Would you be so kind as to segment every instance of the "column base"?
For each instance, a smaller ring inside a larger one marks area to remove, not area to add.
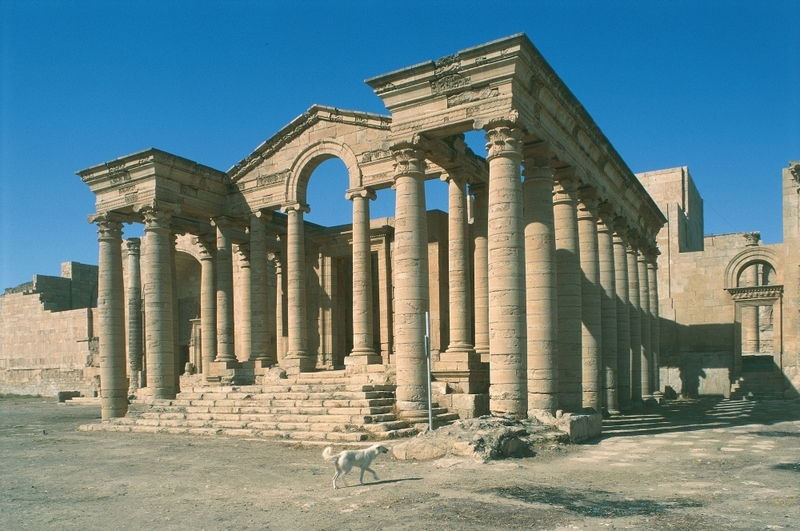
[[[206,382],[217,384],[224,386],[231,385],[251,385],[255,380],[254,362],[240,362],[233,360],[227,361],[215,361],[211,363],[206,377]]]
[[[381,356],[370,349],[365,349],[363,350],[353,350],[349,355],[344,358],[344,366],[379,364],[383,362]]]
[[[286,369],[287,374],[294,374],[302,372],[313,372],[316,368],[315,360],[308,356],[306,352],[287,352],[287,353],[281,365]]]

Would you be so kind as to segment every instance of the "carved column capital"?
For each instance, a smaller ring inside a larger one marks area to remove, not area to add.
[[[107,213],[94,215],[89,218],[90,223],[96,224],[98,232],[98,241],[121,240],[122,234],[122,222],[112,214]]]
[[[487,160],[500,156],[522,160],[521,143],[522,130],[513,124],[501,125],[487,130],[485,137],[487,142],[485,147],[488,153]]]
[[[598,216],[598,212],[599,198],[596,189],[589,187],[585,187],[578,190],[579,203],[578,214],[578,219],[590,219],[597,222]]]
[[[580,182],[575,172],[574,168],[564,168],[554,171],[554,179],[556,183],[553,200],[555,204],[566,202],[572,202],[577,204],[577,192]]]
[[[394,177],[396,178],[400,176],[418,174],[424,174],[427,164],[425,158],[425,151],[419,147],[412,144],[405,143],[394,147],[392,153],[395,160],[394,167],[395,172]]]
[[[129,256],[137,256],[140,254],[141,244],[141,239],[137,237],[132,237],[125,240],[125,248]]]
[[[598,231],[603,232],[608,232],[613,235],[615,228],[615,223],[616,215],[611,204],[607,202],[603,202],[598,207],[598,214],[600,221],[598,228]]]
[[[796,182],[800,184],[800,162],[790,162],[789,166],[789,170],[793,177]]]
[[[311,210],[309,205],[304,203],[295,202],[293,203],[289,203],[283,204],[280,208],[281,212],[287,213],[292,212],[296,212],[308,214]]]
[[[377,197],[374,191],[365,187],[350,189],[345,192],[345,199],[351,201],[355,198],[365,198],[369,200],[376,200]]]

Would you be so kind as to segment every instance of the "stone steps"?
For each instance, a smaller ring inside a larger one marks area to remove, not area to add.
[[[749,373],[745,372],[738,380],[731,385],[730,400],[771,400],[784,398],[783,381],[783,376],[779,374],[775,374],[767,372],[761,372]]]
[[[395,414],[394,386],[386,383],[366,383],[375,376],[368,373],[345,376],[341,370],[315,373],[302,373],[295,378],[266,382],[261,385],[235,386],[188,386],[174,399],[154,399],[138,408],[132,407],[127,417],[80,427],[85,431],[103,430],[107,431],[198,435],[242,436],[256,438],[272,438],[313,443],[348,443],[401,438],[417,434],[418,428],[398,419]],[[458,415],[443,408],[434,408],[435,425],[443,425],[457,419]]]

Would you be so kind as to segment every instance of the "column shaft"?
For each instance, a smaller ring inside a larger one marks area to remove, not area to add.
[[[229,222],[224,219],[215,219],[214,223],[217,229],[216,240],[216,268],[217,278],[216,283],[217,333],[217,356],[215,361],[222,362],[236,362],[234,335],[233,269],[232,264],[232,244],[230,240],[230,229]]]
[[[127,412],[127,398],[128,384],[126,380],[125,339],[125,308],[121,244],[121,223],[111,220],[106,216],[97,216],[92,219],[98,226],[99,255],[98,270],[98,324],[100,371],[101,419],[106,420],[117,417],[123,417]]]
[[[550,154],[526,154],[523,164],[525,178],[523,184],[526,285],[528,401],[528,417],[543,417],[555,415],[558,405],[558,305],[555,236],[553,205],[553,181]]]
[[[366,189],[360,189],[347,191],[346,198],[352,201],[353,207],[352,248],[353,255],[352,288],[353,349],[349,356],[345,358],[345,365],[360,365],[380,363],[380,356],[375,352],[374,345],[372,258],[370,235],[370,212],[369,201],[376,198],[375,194]]]
[[[598,226],[598,243],[600,270],[602,340],[603,405],[609,414],[619,414],[619,408],[617,390],[617,351],[618,345],[617,324],[616,278],[613,231],[613,214],[606,203],[600,206],[599,214],[601,220]]]
[[[489,328],[488,263],[488,187],[484,184],[470,185],[470,192],[473,197],[473,222],[472,226],[473,244],[473,265],[474,309],[474,318],[475,324],[474,347],[476,352],[481,355],[482,361],[489,362]]]
[[[489,168],[488,248],[488,275],[490,346],[490,411],[496,415],[508,415],[523,417],[527,415],[527,329],[525,279],[525,251],[520,163],[522,158],[520,142],[521,130],[514,127],[496,127],[486,133]]]
[[[600,413],[602,404],[601,352],[602,346],[602,326],[599,258],[597,224],[598,218],[597,209],[598,201],[595,190],[583,187],[580,191],[580,204],[578,214],[578,221],[582,277],[581,284],[582,326],[581,348],[582,352],[582,404],[584,408],[591,408]]]
[[[395,183],[396,201],[394,262],[395,316],[394,324],[397,382],[397,404],[401,417],[411,422],[424,422],[427,417],[428,386],[427,382],[425,340],[426,329],[425,314],[429,309],[428,244],[424,180],[425,157],[423,152],[412,147],[402,146],[395,150]]]
[[[638,257],[638,268],[639,274],[641,317],[641,385],[643,400],[647,402],[653,400],[651,384],[651,373],[652,369],[651,360],[652,355],[651,348],[651,340],[650,295],[649,278],[647,264],[644,251],[641,251]]]
[[[464,353],[468,356],[474,352],[472,342],[471,288],[469,260],[466,182],[450,175],[447,179],[449,203],[448,224],[449,297],[449,329],[450,343],[447,349],[447,353]]]
[[[201,242],[200,246],[201,282],[200,307],[201,325],[201,341],[202,371],[207,377],[210,373],[211,363],[215,360],[217,353],[216,303],[215,252],[214,242]]]
[[[130,238],[126,240],[127,260],[127,285],[125,290],[127,334],[127,353],[129,373],[128,396],[134,396],[136,391],[142,384],[143,333],[141,287],[140,250],[140,238]]]
[[[145,236],[142,269],[145,316],[145,347],[147,366],[147,385],[153,398],[174,398],[176,394],[175,382],[173,300],[171,255],[172,238],[169,226],[171,211],[149,207],[142,212],[145,222]]]
[[[267,294],[268,290],[267,237],[265,222],[270,213],[255,212],[250,215],[250,291],[251,335],[251,347],[249,359],[268,361],[268,309]]]
[[[641,307],[638,265],[638,250],[629,240],[627,255],[629,293],[630,331],[630,358],[631,362],[630,371],[631,398],[633,405],[642,403],[641,370],[642,361],[641,322]]]
[[[293,204],[282,207],[287,216],[286,255],[287,293],[287,314],[288,332],[286,357],[284,362],[287,367],[302,372],[313,370],[315,363],[308,355],[307,346],[307,332],[306,283],[305,236],[303,221],[303,213],[310,211],[307,205]]]
[[[558,298],[559,408],[569,412],[578,412],[582,407],[582,350],[581,346],[582,334],[581,272],[578,228],[577,219],[577,190],[578,182],[569,170],[556,172],[556,179],[558,183],[554,197],[554,212],[556,236],[557,282]]]
[[[630,385],[631,361],[630,301],[627,252],[627,229],[624,218],[615,218],[614,248],[617,326],[617,397],[621,412],[631,409],[631,390]]]
[[[650,307],[651,329],[651,388],[654,393],[662,393],[660,386],[660,319],[657,274],[657,249],[648,258],[648,276],[650,291]]]
[[[253,313],[252,295],[253,283],[250,257],[251,253],[249,245],[245,244],[235,245],[235,255],[238,260],[238,271],[240,282],[239,289],[234,291],[235,308],[234,317],[234,333],[236,341],[235,351],[238,362],[244,362],[254,360],[255,356],[252,349]]]

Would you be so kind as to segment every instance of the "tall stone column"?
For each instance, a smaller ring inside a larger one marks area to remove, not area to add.
[[[742,306],[741,311],[742,347],[742,352],[750,354],[758,353],[759,349],[759,306]],[[743,279],[742,285],[746,287],[754,287],[758,285],[758,266],[755,264],[746,267],[742,275]]]
[[[267,256],[267,276],[266,293],[267,307],[265,316],[267,336],[267,343],[264,357],[257,358],[262,361],[262,366],[271,366],[277,363],[278,303],[278,292],[277,285],[278,277],[277,272],[276,255],[270,252]]]
[[[651,383],[652,368],[651,361],[652,357],[651,342],[650,294],[649,277],[646,256],[646,242],[642,248],[637,258],[638,263],[641,316],[641,380],[642,398],[645,403],[652,403],[653,399]]]
[[[136,390],[142,385],[143,335],[141,288],[140,250],[141,240],[137,238],[130,238],[125,241],[127,256],[128,281],[125,291],[127,334],[127,354],[129,374],[128,393],[129,398],[135,396]]]
[[[235,349],[237,360],[241,362],[251,361],[255,358],[252,348],[252,339],[253,321],[252,290],[253,286],[251,264],[251,252],[249,244],[240,244],[235,246],[235,255],[238,260],[239,269],[238,273],[241,281],[241,288],[235,296],[235,303],[234,332],[237,342]]]
[[[528,400],[528,416],[543,419],[555,415],[558,405],[558,304],[553,193],[552,156],[548,151],[538,150],[525,153],[522,190],[524,206],[524,220],[526,287]]]
[[[470,184],[469,189],[470,193],[473,197],[473,222],[472,227],[473,247],[474,327],[475,331],[474,342],[475,351],[481,355],[482,361],[489,362],[489,316],[488,273],[488,186],[484,184]]]
[[[99,247],[98,278],[98,333],[99,339],[101,415],[102,420],[125,416],[127,412],[127,392],[125,348],[125,306],[121,247],[122,243],[122,224],[108,215],[98,215],[90,217],[90,222],[97,224]]]
[[[469,249],[466,184],[463,180],[451,175],[442,178],[448,183],[448,251],[449,273],[449,336],[450,342],[446,352],[442,353],[440,359],[444,361],[465,362],[477,361],[472,342],[472,321],[471,288],[469,258]]]
[[[394,260],[395,320],[394,324],[397,382],[396,396],[401,418],[411,422],[424,422],[427,418],[428,385],[427,380],[425,341],[426,326],[425,313],[429,308],[429,292],[426,206],[424,184],[425,157],[424,152],[407,143],[394,148],[396,202]]]
[[[175,393],[180,392],[180,377],[182,369],[181,357],[179,305],[177,266],[176,256],[177,252],[176,246],[178,234],[173,231],[170,235],[170,267],[172,282],[172,302],[173,312],[172,333],[173,343],[174,383]]]
[[[659,252],[654,243],[647,257],[648,276],[650,292],[649,294],[651,327],[651,365],[652,369],[651,384],[654,396],[662,396],[660,384],[660,314],[659,310],[657,258]]]
[[[307,349],[306,269],[305,250],[305,237],[303,221],[303,214],[310,212],[310,208],[305,204],[296,203],[282,206],[282,211],[287,214],[286,256],[287,292],[288,335],[286,356],[284,362],[286,368],[306,372],[314,369],[314,360],[309,357]]]
[[[638,265],[638,237],[629,233],[627,254],[630,322],[630,357],[631,363],[630,372],[631,400],[634,405],[641,404],[642,400],[642,366],[641,304],[640,283]]]
[[[582,324],[581,348],[582,354],[582,405],[586,408],[592,408],[599,413],[602,406],[602,380],[601,376],[602,340],[600,273],[597,226],[598,216],[597,209],[599,202],[596,191],[592,188],[582,188],[579,192],[580,201],[578,213],[578,220],[580,251],[580,259],[582,274],[581,286]]]
[[[175,381],[174,323],[173,316],[173,285],[171,259],[172,235],[170,229],[170,221],[173,210],[156,205],[145,207],[141,212],[144,218],[145,228],[144,252],[142,258],[142,275],[144,297],[145,331],[145,344],[147,375],[147,382],[152,398],[174,398],[176,394]]]
[[[216,270],[217,276],[216,283],[217,331],[217,355],[215,362],[236,362],[234,335],[233,267],[232,262],[231,222],[224,218],[217,218],[211,222],[216,228]]]
[[[267,243],[266,220],[271,217],[271,213],[258,211],[250,214],[249,238],[250,256],[250,286],[251,346],[248,360],[267,360],[268,339],[267,322],[268,307],[267,296],[268,286]]]
[[[614,238],[614,256],[615,266],[617,334],[617,394],[620,411],[627,411],[631,409],[631,340],[630,317],[630,296],[627,251],[628,246],[627,237],[627,223],[624,218],[618,217],[614,220],[615,227]]]
[[[206,240],[199,240],[200,248],[201,280],[200,306],[201,326],[201,341],[202,373],[209,377],[211,365],[216,358],[217,353],[216,300],[215,242]]]
[[[582,334],[581,269],[578,226],[577,219],[577,194],[578,182],[573,169],[557,170],[554,177],[557,183],[554,196],[554,210],[556,241],[557,281],[558,298],[559,408],[569,412],[578,412],[582,407]]]
[[[284,261],[286,256],[285,247],[285,234],[280,237],[281,249],[281,253],[275,260],[276,282],[276,356],[277,364],[282,364],[286,356],[287,348],[287,343],[286,330],[287,326],[286,303],[286,277]]]
[[[605,203],[599,206],[598,243],[600,274],[600,282],[602,337],[602,350],[603,404],[608,414],[615,415],[620,413],[619,408],[617,390],[617,357],[618,340],[616,275],[614,249],[614,214],[609,204]]]
[[[352,249],[353,267],[352,276],[353,350],[345,360],[345,365],[363,365],[380,363],[381,359],[374,349],[373,295],[372,258],[370,234],[370,212],[369,201],[376,199],[376,195],[370,190],[362,188],[347,191],[345,198],[353,202]]]
[[[489,169],[488,248],[488,275],[490,342],[490,410],[494,415],[527,416],[527,329],[525,279],[525,250],[520,163],[522,159],[521,148],[521,130],[514,126],[501,126],[490,130],[486,133]]]

